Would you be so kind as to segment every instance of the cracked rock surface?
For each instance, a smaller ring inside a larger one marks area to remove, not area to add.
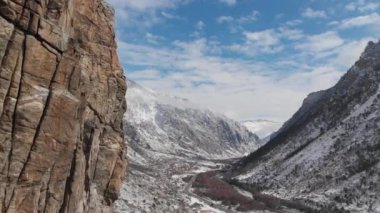
[[[110,212],[113,201],[117,198],[126,169],[125,148],[123,140],[123,114],[126,108],[125,99],[126,84],[116,51],[116,46],[113,25],[113,9],[101,0],[0,0],[0,208],[1,212]]]

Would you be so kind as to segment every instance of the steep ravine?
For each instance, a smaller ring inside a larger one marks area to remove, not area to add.
[[[0,212],[105,212],[112,211],[111,204],[117,197],[126,169],[125,145],[123,139],[123,115],[126,109],[125,99],[126,83],[117,57],[113,23],[114,12],[103,0],[1,0],[0,5],[0,164]]]

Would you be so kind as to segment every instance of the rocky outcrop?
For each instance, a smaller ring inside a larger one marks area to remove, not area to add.
[[[111,204],[117,197],[126,169],[122,119],[126,106],[124,97],[126,89],[125,80],[117,57],[113,26],[113,10],[101,0],[0,0],[0,174],[0,212],[99,212],[110,211]]]

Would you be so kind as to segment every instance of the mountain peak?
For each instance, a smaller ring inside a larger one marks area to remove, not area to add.
[[[368,44],[363,53],[361,57],[362,58],[366,58],[366,59],[370,58],[374,59],[379,60],[380,52],[380,40],[376,43],[372,41],[368,42]]]

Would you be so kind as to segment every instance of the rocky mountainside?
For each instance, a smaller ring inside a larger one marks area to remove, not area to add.
[[[117,203],[117,212],[176,212],[191,212],[196,210],[191,207],[197,198],[190,194],[183,179],[203,171],[219,169],[230,161],[227,159],[241,157],[257,149],[260,142],[257,136],[253,134],[240,124],[223,116],[197,106],[189,101],[176,97],[167,96],[142,87],[133,81],[128,81],[128,90],[127,94],[128,104],[128,110],[125,116],[125,133],[128,144],[128,157],[131,168],[120,199]],[[207,204],[199,205],[200,209]]]
[[[113,10],[102,0],[1,0],[0,4],[0,179],[0,212],[104,212],[111,211],[110,206],[117,197],[126,169],[122,116],[126,108],[125,97],[126,85],[116,52],[113,24]]]
[[[138,150],[144,147],[144,150],[185,157],[212,159],[224,159],[242,156],[249,153],[258,148],[259,138],[240,124],[224,116],[202,108],[184,99],[160,94],[144,88],[132,81],[128,81],[128,86],[129,90],[127,96],[129,109],[125,116],[125,127],[126,137],[130,147],[129,155],[132,157],[134,153],[139,154],[143,154]]]
[[[230,180],[250,190],[288,200],[299,201],[317,210],[324,212],[380,212],[380,85],[380,43],[370,42],[362,56],[341,80],[331,89],[314,93],[308,96],[300,109],[276,134],[267,144],[239,162],[228,176]]]

